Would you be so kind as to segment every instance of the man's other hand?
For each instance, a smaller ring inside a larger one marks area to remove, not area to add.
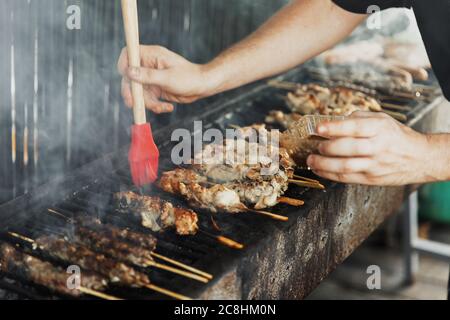
[[[356,184],[393,186],[434,181],[440,178],[432,175],[439,170],[433,170],[433,166],[438,164],[432,159],[438,148],[428,141],[428,137],[413,130],[382,113],[356,112],[348,120],[321,124],[317,129],[318,133],[331,138],[319,145],[320,155],[311,155],[308,159],[308,166],[319,176],[340,182]]]

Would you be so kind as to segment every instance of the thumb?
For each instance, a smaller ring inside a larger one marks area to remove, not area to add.
[[[167,85],[167,70],[162,70],[146,68],[138,67],[130,67],[127,71],[128,78],[133,81],[135,81],[147,85],[154,85],[163,87]]]

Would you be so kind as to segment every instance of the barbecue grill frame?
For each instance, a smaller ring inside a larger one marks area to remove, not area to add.
[[[281,223],[268,220],[263,223],[258,222],[258,230],[248,236],[248,242],[245,250],[239,251],[223,248],[219,257],[212,255],[207,259],[200,262],[199,266],[216,275],[214,281],[205,286],[192,284],[188,289],[184,284],[185,280],[176,281],[171,289],[180,289],[185,294],[206,299],[217,298],[226,298],[249,299],[304,298],[329,273],[340,263],[380,224],[400,207],[410,190],[406,188],[387,188],[348,186],[328,182],[326,193],[316,190],[303,190],[295,193],[297,197],[305,194],[306,206],[297,209],[282,204],[272,209],[278,213],[286,213],[291,220],[287,223]],[[41,212],[85,190],[117,170],[127,166],[127,146],[116,154],[110,154],[79,169],[58,177],[27,194],[0,206],[0,232],[6,231],[12,227],[23,229],[32,218],[38,217]],[[249,106],[255,108],[255,101],[260,101],[266,94],[283,91],[269,87],[266,83],[258,83],[237,92],[225,102],[221,101],[209,106],[199,119],[196,114],[154,132],[155,141],[164,141],[170,134],[172,130],[189,125],[195,120],[204,120],[207,126],[217,126],[223,128],[225,119],[230,115],[230,123],[238,111]],[[407,124],[411,126],[420,123],[424,116],[444,100],[439,95],[430,103],[418,103],[411,113]],[[301,67],[277,78],[281,80],[307,81],[307,75]],[[245,238],[237,234],[229,234],[230,237],[238,237],[236,240],[245,242]],[[161,150],[167,150],[171,143],[167,141],[162,144]],[[305,243],[295,243],[294,236]],[[343,231],[358,230],[348,235]],[[369,218],[364,220],[364,214],[368,214]],[[237,123],[245,126],[251,123]]]

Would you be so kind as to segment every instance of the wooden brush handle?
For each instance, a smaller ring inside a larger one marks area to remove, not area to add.
[[[139,35],[139,26],[138,17],[137,0],[121,0],[127,46],[129,61],[129,65],[132,67],[140,67],[141,65]],[[143,84],[132,82],[131,85],[134,104],[133,113],[134,111],[134,121],[136,125],[141,125],[146,123],[146,119]]]

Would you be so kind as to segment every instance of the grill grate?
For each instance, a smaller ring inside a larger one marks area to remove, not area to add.
[[[0,224],[0,231],[5,225],[10,231],[15,231],[32,238],[45,234],[71,232],[71,226],[64,218],[48,212],[50,208],[68,217],[85,214],[101,218],[104,221],[120,227],[128,228],[145,233],[150,232],[131,216],[119,214],[111,204],[112,194],[119,191],[128,190],[139,192],[132,185],[123,152],[116,157],[98,161],[104,170],[96,170],[95,165],[91,165],[77,173],[69,176],[54,184],[43,188],[45,195],[39,195],[39,190],[26,198],[22,197],[3,207],[0,216],[6,212],[9,217],[16,216],[13,224],[10,219],[5,219],[6,225]],[[217,279],[234,265],[235,260],[244,258],[247,251],[258,250],[258,243],[262,242],[273,230],[286,228],[295,221],[294,217],[308,214],[313,199],[323,191],[306,189],[291,185],[286,196],[306,200],[306,205],[300,209],[281,204],[267,211],[283,214],[291,218],[289,222],[282,223],[246,213],[233,216],[222,214],[215,215],[214,219],[221,228],[223,234],[246,245],[246,250],[236,251],[223,246],[204,234],[200,233],[192,237],[181,237],[170,231],[155,235],[158,239],[157,252],[213,274],[216,278],[206,286],[162,271],[152,269],[146,270],[155,284],[188,295],[195,297],[214,284]],[[223,131],[231,125],[247,125],[257,122],[263,122],[265,114],[274,109],[288,111],[281,96],[283,91],[261,85],[231,101],[211,107],[202,119],[205,128],[213,127]],[[0,283],[0,287],[15,291],[19,294],[31,298],[63,298],[37,286],[31,286],[32,290],[28,290],[29,284],[19,279],[9,280],[5,277]],[[108,293],[122,298],[155,299],[163,297],[146,290],[136,289],[128,288],[112,288]],[[212,226],[209,212],[197,211],[199,215],[199,224],[202,230],[214,234],[218,233]],[[162,141],[171,134],[171,129],[189,126],[194,119],[190,119],[155,133],[156,141]],[[407,113],[409,121],[417,121],[422,114],[423,103],[411,101],[412,110]],[[296,70],[284,77],[292,81],[306,82],[306,76],[304,72]],[[185,205],[182,200],[162,193],[154,187],[152,190],[144,190],[171,200],[174,204]],[[168,140],[160,146],[161,155],[169,155],[173,144]],[[161,160],[161,169],[166,170],[171,168],[170,159],[164,156]],[[334,185],[325,182],[328,188]],[[1,239],[9,239],[4,234]],[[308,176],[307,172],[299,173]]]

